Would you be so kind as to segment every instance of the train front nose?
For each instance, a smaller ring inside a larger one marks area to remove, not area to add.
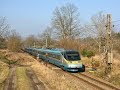
[[[82,68],[82,64],[71,64],[67,66],[70,68]]]
[[[82,70],[82,64],[70,64],[68,65],[64,68],[68,71],[76,72],[80,71],[81,68]]]

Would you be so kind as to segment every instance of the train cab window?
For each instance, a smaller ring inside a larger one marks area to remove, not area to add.
[[[79,52],[73,51],[68,51],[70,52],[66,52],[64,56],[67,60],[73,61],[77,61],[81,59],[80,58]]]

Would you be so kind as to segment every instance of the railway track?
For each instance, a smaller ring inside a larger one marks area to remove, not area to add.
[[[47,67],[53,70],[55,70],[57,73],[61,73],[59,72],[64,73],[65,73],[70,75],[77,79],[86,83],[91,86],[96,90],[120,90],[120,88],[117,87],[110,83],[105,81],[98,78],[92,77],[89,75],[84,74],[86,73],[72,73],[64,71],[60,68],[52,64],[47,63],[41,60],[39,61],[43,63],[47,66]]]
[[[79,73],[77,74],[71,73],[71,75],[89,84],[97,89],[102,90],[120,90],[120,88],[119,88],[115,86],[110,83],[107,82],[100,79],[97,79],[83,73]]]
[[[120,90],[120,88],[117,87],[110,83],[105,81],[98,78],[96,78],[90,75],[88,75],[84,73],[72,73],[64,71],[58,67],[51,64],[48,64],[47,67],[51,69],[56,71],[58,73],[62,72],[60,73],[66,73],[72,76],[77,79],[79,79],[79,80],[84,82],[95,88],[95,90]]]

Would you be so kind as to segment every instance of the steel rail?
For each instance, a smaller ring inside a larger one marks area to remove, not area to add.
[[[81,75],[90,79],[96,82],[100,83],[100,84],[110,88],[114,90],[120,90],[120,88],[117,87],[108,82],[106,82],[102,80],[95,78],[94,78],[89,75],[83,74],[85,73],[79,73],[79,75]]]

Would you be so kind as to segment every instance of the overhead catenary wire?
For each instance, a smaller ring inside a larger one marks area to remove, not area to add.
[[[120,20],[115,20],[117,21],[112,21],[112,23],[120,22]]]
[[[120,22],[120,18],[119,20],[111,21],[111,23],[113,23]],[[93,24],[91,25],[88,26],[98,26]],[[113,25],[116,26],[120,25],[120,24],[116,24],[118,25]],[[98,25],[99,25],[99,24],[98,23]],[[106,25],[105,24],[105,26],[106,26]]]
[[[115,26],[114,24],[114,28],[116,26],[119,26],[120,24],[116,24]]]

